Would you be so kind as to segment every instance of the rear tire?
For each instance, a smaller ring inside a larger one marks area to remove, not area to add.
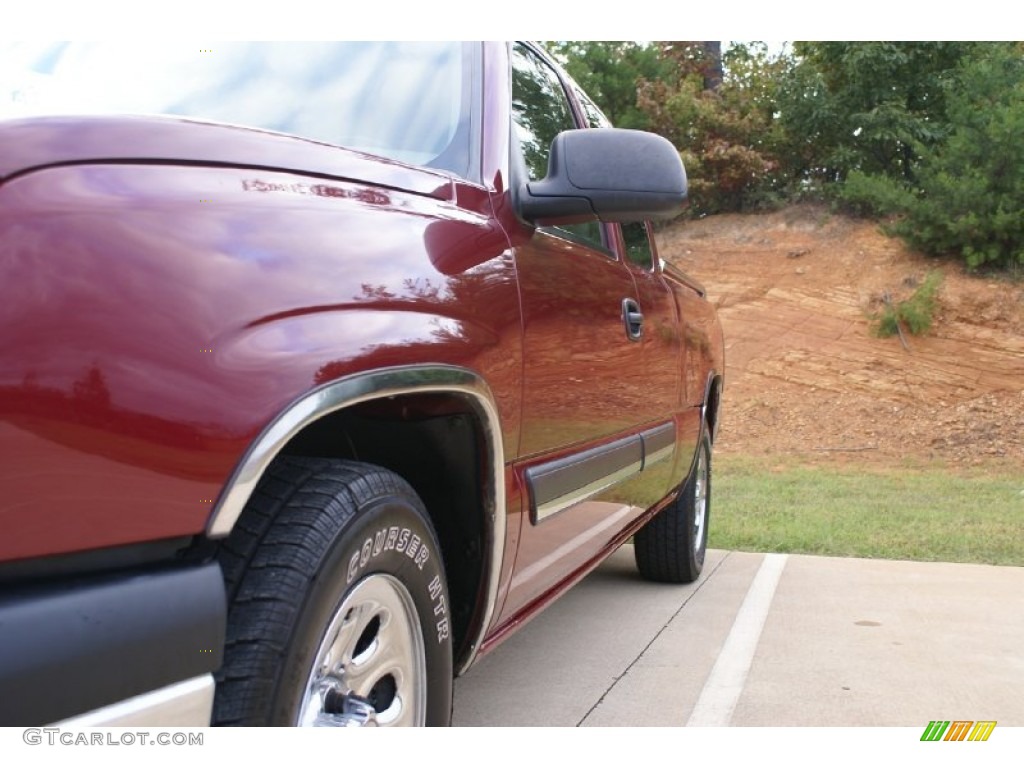
[[[452,643],[446,582],[440,546],[421,501],[407,482],[388,470],[356,462],[290,457],[279,460],[266,473],[220,553],[230,601],[224,663],[218,674],[213,720],[215,725],[449,725],[452,711]]]
[[[706,550],[711,497],[711,462],[712,444],[706,427],[702,433],[692,470],[675,500],[644,525],[634,537],[635,559],[641,575],[648,580],[672,583],[690,583],[697,579],[702,571]]]

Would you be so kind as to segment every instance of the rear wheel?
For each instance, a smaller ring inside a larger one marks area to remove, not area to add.
[[[221,551],[230,600],[225,663],[219,673],[213,721],[221,725],[290,725],[332,727],[362,725],[445,725],[450,722],[452,701],[452,656],[447,591],[440,547],[424,507],[411,487],[391,471],[370,465],[321,459],[283,458],[268,471]]]
[[[688,583],[696,580],[702,571],[706,551],[711,495],[711,442],[708,430],[704,428],[691,472],[675,501],[646,523],[634,537],[635,559],[641,575],[652,581],[676,583]]]

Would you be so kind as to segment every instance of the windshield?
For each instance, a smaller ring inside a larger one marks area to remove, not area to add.
[[[131,43],[25,43],[0,45],[0,119],[57,114],[158,114],[188,117],[267,129],[355,149],[409,163],[447,170],[468,178],[477,178],[473,143],[478,47],[458,42],[299,42],[193,44],[146,41]]]

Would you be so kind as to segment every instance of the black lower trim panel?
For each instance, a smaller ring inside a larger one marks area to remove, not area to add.
[[[226,600],[220,567],[214,564],[142,574],[0,594],[0,726],[41,726],[217,669],[221,664],[226,622]]]

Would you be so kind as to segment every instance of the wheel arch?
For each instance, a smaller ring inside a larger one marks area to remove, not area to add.
[[[253,441],[226,484],[208,520],[205,532],[211,540],[226,537],[240,518],[258,482],[275,459],[283,455],[324,454],[330,436],[329,455],[370,461],[405,475],[409,466],[395,466],[381,447],[390,436],[403,442],[427,437],[427,431],[397,417],[415,405],[447,403],[448,417],[460,416],[464,422],[458,444],[463,452],[475,449],[475,465],[461,468],[465,475],[457,482],[432,486],[465,490],[471,482],[476,498],[463,502],[472,505],[481,543],[478,573],[470,575],[448,573],[449,587],[454,593],[460,588],[470,605],[470,614],[456,649],[455,672],[461,675],[473,662],[495,611],[505,536],[504,455],[500,422],[493,395],[483,378],[469,369],[446,365],[413,365],[354,374],[326,384],[299,397],[280,412]],[[446,550],[459,533],[457,516],[441,503],[430,504],[430,493],[413,478],[405,477],[424,499],[450,562],[466,562],[461,553]],[[376,434],[378,445],[370,456],[362,457],[344,427],[359,412],[369,410],[381,419],[363,434]],[[404,456],[411,457],[417,445],[407,445]]]
[[[723,375],[719,372],[713,370],[709,372],[705,388],[705,393],[702,403],[702,424],[707,424],[712,443],[715,441],[720,421],[720,413],[723,384]]]

